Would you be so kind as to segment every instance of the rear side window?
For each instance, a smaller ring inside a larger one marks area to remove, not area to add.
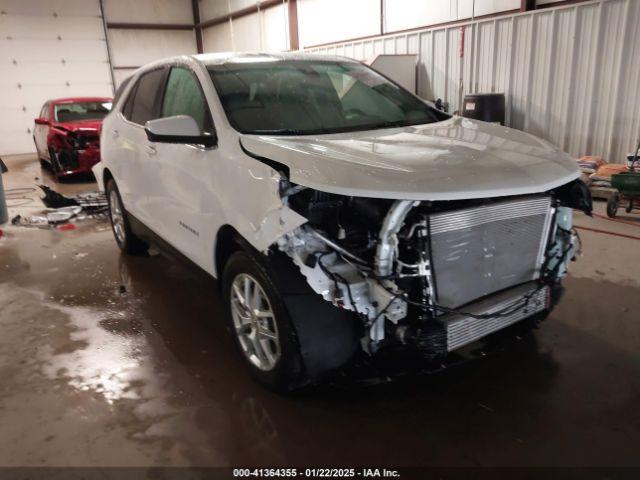
[[[122,109],[122,113],[126,119],[131,120],[131,114],[135,96],[137,87],[137,84],[134,84],[131,89],[128,96]]]
[[[213,133],[212,122],[209,110],[199,82],[192,72],[184,68],[175,67],[171,69],[167,83],[161,111],[161,117],[166,117],[178,115],[185,115],[190,116],[196,121],[202,132]]]
[[[130,116],[126,116],[128,112],[125,105],[125,117],[137,124],[143,125],[148,121],[157,117],[159,96],[164,80],[166,72],[163,68],[143,74],[138,81],[130,111]]]

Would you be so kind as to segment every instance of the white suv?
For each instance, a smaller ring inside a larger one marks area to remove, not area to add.
[[[293,54],[210,54],[170,58],[142,67],[119,90],[111,112],[104,120],[101,139],[102,161],[93,169],[100,185],[108,194],[112,227],[119,247],[128,254],[144,253],[151,242],[191,261],[219,280],[233,335],[254,378],[278,391],[298,387],[346,364],[355,355],[374,355],[389,347],[413,349],[430,358],[438,358],[517,322],[542,320],[557,301],[567,262],[577,250],[577,237],[571,225],[572,207],[590,213],[591,200],[573,160],[549,143],[516,130],[445,114],[361,63],[344,58]]]

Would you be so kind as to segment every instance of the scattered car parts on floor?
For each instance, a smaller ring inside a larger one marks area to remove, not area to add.
[[[10,220],[13,225],[26,227],[51,228],[54,226],[65,224],[70,221],[79,221],[90,218],[106,220],[107,206],[107,202],[103,193],[99,192],[89,192],[75,195],[72,197],[67,197],[59,193],[45,185],[37,185],[46,194],[41,199],[48,210],[38,215],[31,215],[29,216],[17,215]]]

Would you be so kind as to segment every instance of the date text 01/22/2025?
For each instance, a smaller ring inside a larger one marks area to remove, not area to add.
[[[348,468],[344,469],[338,468],[307,468],[303,469],[287,468],[268,468],[246,469],[233,469],[233,478],[295,478],[299,477],[308,478],[355,478],[359,477],[366,478],[400,478],[400,473],[396,470],[381,468],[362,468],[358,469]]]

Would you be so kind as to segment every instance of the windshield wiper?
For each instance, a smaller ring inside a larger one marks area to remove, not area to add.
[[[258,135],[303,135],[308,134],[308,131],[297,129],[263,129],[259,130],[255,130],[247,133]]]

